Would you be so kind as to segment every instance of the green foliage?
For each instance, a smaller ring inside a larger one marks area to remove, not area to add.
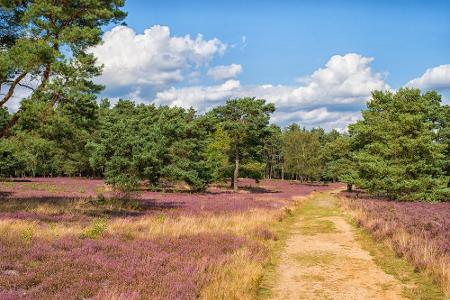
[[[324,178],[330,179],[334,181],[340,181],[348,184],[348,190],[351,190],[353,185],[355,184],[358,178],[358,171],[356,163],[353,156],[352,147],[352,139],[347,135],[336,135],[327,142],[321,150],[320,154],[324,164]]]
[[[265,137],[269,134],[268,126],[270,118],[270,114],[274,112],[275,108],[273,104],[266,104],[266,100],[251,98],[229,99],[225,105],[217,107],[210,113],[224,129],[231,140],[231,148],[230,155],[235,164],[235,169],[233,173],[233,186],[236,191],[237,187],[237,179],[239,176],[240,161],[251,160],[262,160],[263,156],[262,151]]]
[[[282,149],[283,145],[282,138],[282,131],[280,127],[272,123],[269,127],[269,132],[268,136],[264,139],[264,149],[263,149],[266,162],[265,173],[267,178],[281,178],[283,171],[283,160]]]
[[[96,66],[94,56],[88,53],[88,49],[100,42],[102,33],[101,28],[109,23],[122,20],[126,15],[121,9],[124,4],[124,0],[99,0],[81,1],[73,0],[65,1],[63,5],[57,1],[42,0],[38,1],[27,1],[1,0],[0,5],[0,14],[3,18],[0,24],[0,44],[2,48],[0,52],[0,88],[6,87],[7,91],[0,100],[0,109],[13,97],[18,86],[25,86],[33,90],[29,100],[46,102],[49,110],[61,103],[69,102],[81,110],[85,102],[91,102],[103,87],[93,83],[92,78],[100,74],[101,68]],[[0,138],[5,136],[16,123],[26,112],[27,106],[22,105],[19,110],[0,131]],[[26,86],[30,78],[34,81],[33,86]]]
[[[98,219],[93,221],[90,225],[90,226],[85,229],[81,235],[81,238],[85,239],[86,238],[92,239],[96,239],[100,237],[107,229],[107,220],[102,218],[103,219]]]
[[[231,149],[231,140],[229,136],[225,131],[221,125],[219,124],[214,132],[209,133],[207,142],[206,157],[206,161],[211,173],[211,177],[212,181],[222,181],[229,177],[230,177],[230,166],[229,157]]]
[[[147,179],[151,185],[157,185],[163,180],[175,181],[180,180],[186,182],[195,190],[202,190],[210,180],[210,176],[205,159],[206,154],[208,132],[203,119],[196,116],[194,110],[186,110],[181,108],[157,107],[153,105],[135,105],[132,101],[120,100],[101,120],[100,130],[98,140],[90,143],[88,147],[91,154],[90,165],[99,172],[104,171],[107,182],[121,190],[132,190],[136,188],[141,180]]]
[[[22,106],[27,108],[22,112],[22,117],[14,128],[14,135],[0,140],[0,148],[5,149],[11,149],[19,162],[13,171],[7,171],[8,175],[22,176],[26,175],[30,176],[85,175],[93,174],[89,163],[89,155],[85,147],[98,126],[97,112],[98,106],[93,98],[89,103],[83,105],[83,110],[75,109],[71,102],[62,103],[55,109],[49,109],[45,101],[38,101],[24,100]]]
[[[449,158],[445,155],[448,145],[438,138],[446,131],[445,126],[444,109],[441,105],[441,97],[435,92],[429,92],[422,94],[416,89],[400,89],[397,93],[385,92],[374,92],[366,110],[362,111],[363,119],[350,126],[350,134],[353,140],[355,149],[355,156],[358,166],[359,179],[357,185],[372,193],[384,195],[394,199],[417,200],[436,200],[449,198],[448,177],[445,173],[446,162]]]
[[[10,115],[7,109],[5,108],[1,108],[0,106],[0,128],[3,128],[8,122],[10,118]]]
[[[257,182],[264,177],[265,167],[266,167],[266,163],[257,161],[247,161],[247,162],[241,165],[240,168],[240,176],[243,177],[255,179]]]
[[[291,124],[283,133],[283,150],[284,166],[285,172],[289,174],[293,178],[303,180],[316,180],[320,178],[321,173],[322,163],[318,154],[321,146],[320,137],[316,132],[302,129],[296,124]]]

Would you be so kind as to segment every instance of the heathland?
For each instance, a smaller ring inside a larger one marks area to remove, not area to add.
[[[89,49],[101,43],[104,27],[125,21],[124,0],[80,1],[21,0],[0,1],[0,298],[5,299],[246,299],[270,297],[343,298],[385,298],[443,299],[450,294],[450,108],[436,91],[405,88],[372,92],[361,113],[361,118],[340,131],[306,127],[302,124],[275,124],[271,118],[276,109],[274,103],[248,95],[234,99],[226,99],[205,110],[137,102],[133,99],[99,99],[104,87],[96,82],[103,69]],[[11,103],[18,98],[21,102],[13,109]]]

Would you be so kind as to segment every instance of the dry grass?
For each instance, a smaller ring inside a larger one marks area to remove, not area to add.
[[[26,243],[32,243],[34,239],[56,240],[70,237],[94,239],[117,237],[122,240],[151,240],[157,238],[177,238],[183,236],[195,236],[199,234],[229,234],[244,238],[247,242],[239,249],[227,255],[226,259],[209,267],[202,274],[204,285],[200,291],[199,297],[203,299],[253,299],[258,291],[268,263],[271,261],[274,249],[280,246],[281,241],[273,229],[282,225],[292,213],[294,209],[303,203],[304,198],[296,198],[291,207],[274,210],[256,209],[240,212],[234,212],[218,214],[208,213],[200,215],[146,215],[138,217],[109,218],[93,218],[88,222],[44,222],[37,220],[23,219],[0,219],[0,234],[5,241],[15,241],[19,239]],[[46,203],[34,204],[29,210],[46,214],[63,212],[66,214],[81,209],[87,205],[84,200],[70,203],[65,206],[58,206]],[[100,290],[96,295],[95,299],[139,299],[142,295],[125,292],[110,287],[106,290]]]
[[[184,235],[192,235],[202,233],[228,233],[243,236],[253,236],[255,230],[260,229],[269,223],[279,219],[283,212],[280,211],[254,210],[252,211],[219,215],[210,214],[199,216],[190,216],[168,217],[162,214],[155,216],[147,216],[136,218],[118,218],[109,220],[99,219],[94,219],[90,224],[72,223],[43,223],[33,220],[6,219],[0,220],[0,234],[14,238],[21,235],[23,231],[32,231],[34,236],[48,239],[62,237],[69,235],[80,235],[87,230],[100,221],[104,220],[105,224],[105,233],[122,237],[126,239],[146,239],[165,236],[176,237]],[[40,209],[45,210],[42,206]]]
[[[191,216],[182,216],[174,218],[161,215],[154,217],[145,217],[138,219],[120,219],[112,221],[108,226],[108,233],[120,235],[130,238],[148,238],[160,236],[176,236],[204,233],[218,233],[218,232],[235,234],[242,236],[250,234],[256,229],[274,220],[280,215],[279,211],[255,210],[246,212],[221,215]]]
[[[256,293],[264,271],[263,265],[261,261],[254,260],[246,249],[244,249],[231,255],[228,261],[214,267],[208,271],[207,275],[211,278],[208,284],[202,288],[199,299],[253,299]]]
[[[391,250],[401,257],[405,256],[416,268],[416,270],[421,270],[428,276],[434,279],[442,288],[449,297],[450,295],[450,257],[437,252],[436,245],[431,241],[425,239],[421,236],[412,235],[402,228],[401,224],[385,223],[382,219],[368,213],[362,209],[356,209],[348,204],[350,200],[344,197],[340,197],[340,204],[357,224],[367,230],[378,239],[383,241]]]

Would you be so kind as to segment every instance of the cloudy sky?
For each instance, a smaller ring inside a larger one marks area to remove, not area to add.
[[[277,110],[272,120],[282,126],[294,122],[308,127],[321,126],[327,129],[336,128],[344,130],[348,124],[357,120],[372,90],[397,89],[403,86],[418,87],[422,89],[436,89],[443,94],[447,104],[450,93],[450,1],[362,1],[322,1],[318,0],[294,1],[257,0],[199,1],[170,0],[158,1],[127,0],[128,16],[124,25],[106,27],[102,44],[90,50],[104,66],[103,75],[97,80],[108,87],[102,95],[113,99],[126,98],[139,102],[195,108],[202,112],[233,97],[252,96],[263,98],[276,104]]]

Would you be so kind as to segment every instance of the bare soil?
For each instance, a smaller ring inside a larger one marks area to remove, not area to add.
[[[356,240],[352,226],[347,222],[334,203],[333,196],[329,193],[319,193],[305,204],[298,219],[290,228],[290,235],[288,239],[277,270],[278,277],[277,282],[273,290],[273,299],[404,299],[401,295],[403,287],[401,282],[386,273],[374,263],[373,259],[367,251],[363,250]]]

